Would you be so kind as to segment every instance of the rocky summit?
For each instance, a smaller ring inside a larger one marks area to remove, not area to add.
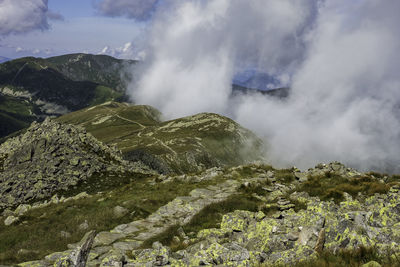
[[[0,146],[0,209],[16,206],[20,204],[51,197],[55,192],[68,189],[89,178],[95,173],[101,172],[142,171],[140,164],[130,164],[123,160],[119,151],[100,142],[81,128],[59,123],[48,118],[40,124],[34,122],[24,134],[8,140]]]

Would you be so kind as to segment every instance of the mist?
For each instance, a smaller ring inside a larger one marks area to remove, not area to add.
[[[170,119],[202,112],[214,112],[230,117],[253,131],[264,140],[266,147],[266,161],[278,167],[296,166],[305,169],[318,163],[337,160],[357,169],[391,172],[400,172],[400,57],[398,52],[400,47],[400,19],[396,13],[400,8],[400,2],[393,0],[382,1],[372,0],[356,1],[334,0],[319,1],[313,0],[253,0],[249,1],[233,0],[222,0],[194,1],[167,1],[154,11],[150,34],[147,39],[144,63],[138,80],[131,83],[130,92],[136,103],[153,105],[162,111],[165,116]],[[292,93],[284,100],[257,94],[231,97],[231,85],[235,74],[249,68],[272,76],[280,82],[276,86],[290,86]]]

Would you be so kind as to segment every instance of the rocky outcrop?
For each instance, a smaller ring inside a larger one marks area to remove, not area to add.
[[[355,249],[361,246],[368,247],[376,247],[383,255],[389,251],[396,253],[400,252],[398,245],[400,241],[400,197],[399,188],[392,188],[388,195],[377,195],[366,199],[364,203],[349,198],[337,205],[333,202],[324,202],[316,198],[307,198],[307,209],[296,212],[292,209],[283,211],[271,217],[259,212],[237,211],[224,215],[220,229],[205,229],[199,232],[196,239],[190,241],[195,243],[184,250],[177,252],[180,257],[170,261],[191,266],[195,266],[203,264],[223,264],[235,266],[254,266],[261,262],[272,264],[291,264],[317,256],[323,249],[337,252],[342,249]]]
[[[192,190],[188,196],[181,196],[161,207],[147,218],[120,225],[109,231],[100,232],[95,236],[88,260],[88,266],[192,266],[207,265],[230,266],[257,266],[262,263],[267,266],[276,264],[291,265],[300,261],[316,258],[321,253],[325,251],[336,253],[345,249],[353,250],[362,247],[375,247],[382,255],[388,251],[394,254],[399,253],[400,233],[400,185],[393,183],[387,194],[376,194],[368,196],[362,191],[356,199],[344,192],[344,200],[339,202],[331,200],[323,201],[316,197],[311,197],[305,192],[296,191],[309,178],[328,174],[349,177],[365,175],[336,162],[329,164],[320,164],[315,168],[302,172],[295,168],[285,171],[293,175],[294,180],[285,184],[285,178],[278,175],[280,170],[272,170],[262,166],[247,167],[241,166],[226,170],[214,168],[193,176],[157,177],[154,182],[171,183],[175,179],[198,183],[223,177],[223,182]],[[224,214],[218,228],[204,229],[196,233],[186,234],[183,228],[190,222],[192,218],[207,206],[217,203],[251,188],[259,188],[250,194],[261,201],[258,212],[239,210]],[[145,243],[166,231],[175,231],[173,242],[184,248],[177,251],[157,241],[150,247],[142,247]],[[80,246],[76,244],[68,246],[71,250],[50,255],[41,263],[51,266]],[[248,173],[248,177],[239,176],[239,173]],[[274,212],[267,212],[274,206]],[[121,206],[114,209],[119,212]],[[180,227],[174,230],[170,227]]]
[[[0,209],[16,206],[20,204],[50,197],[58,190],[67,190],[97,172],[118,172],[133,171],[140,172],[144,171],[144,165],[137,163],[129,163],[121,159],[121,153],[116,149],[103,144],[82,128],[56,122],[47,118],[42,124],[33,123],[24,134],[8,140],[0,146]]]

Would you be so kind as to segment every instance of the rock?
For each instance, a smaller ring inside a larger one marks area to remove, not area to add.
[[[318,236],[318,237],[314,250],[319,253],[321,253],[323,251],[325,242],[325,228],[322,228],[319,233]]]
[[[74,267],[84,267],[86,266],[86,262],[96,234],[95,231],[89,231],[80,242],[80,245],[71,253],[70,257],[71,263],[72,263]]]
[[[0,209],[9,208],[50,197],[57,191],[64,190],[76,185],[81,181],[87,180],[94,173],[106,170],[117,172],[134,170],[139,173],[150,173],[140,162],[132,163],[122,160],[121,152],[112,147],[105,145],[79,127],[60,123],[50,119],[49,121],[30,126],[25,133],[10,139],[0,145],[0,193]],[[30,206],[21,206],[16,210],[22,214],[28,210]],[[59,203],[63,199],[53,199],[53,203]]]
[[[78,200],[82,198],[85,198],[90,196],[89,194],[85,192],[82,192],[72,197],[73,200]]]
[[[142,241],[138,241],[134,240],[136,241],[129,241],[117,242],[113,244],[113,247],[114,249],[126,252],[127,251],[131,251],[139,248],[143,243]]]
[[[106,246],[111,244],[115,242],[116,240],[124,238],[125,236],[124,234],[107,232],[101,232],[99,233],[98,233],[94,240],[93,247],[100,246]]]
[[[18,221],[19,219],[20,218],[10,215],[12,216],[8,216],[5,220],[4,223],[7,227],[8,226]]]
[[[125,216],[125,215],[129,213],[129,210],[125,208],[120,206],[115,206],[117,207],[114,207],[113,211],[113,215],[117,218],[121,218]]]
[[[381,267],[381,263],[380,265],[379,263],[375,261],[371,261],[367,263],[362,265],[362,267]]]
[[[83,223],[78,226],[78,230],[83,231],[87,230],[89,227],[87,220],[86,219]]]
[[[2,213],[2,216],[6,217],[10,216],[14,216],[15,215],[14,212],[9,209],[5,209]]]
[[[25,213],[32,208],[31,205],[25,204],[20,204],[14,212],[16,214],[19,216],[21,216]]]

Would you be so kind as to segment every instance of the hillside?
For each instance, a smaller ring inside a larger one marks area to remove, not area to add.
[[[125,81],[130,77],[126,74],[124,78],[122,69],[135,64],[135,61],[126,61],[115,59],[111,57],[80,54],[74,54],[46,59],[29,57],[13,60],[0,64],[0,117],[1,121],[0,138],[18,130],[27,127],[34,120],[41,120],[46,116],[56,116],[111,100],[122,100],[124,96]]]
[[[141,266],[196,266],[203,265],[244,266],[267,266],[283,264],[293,266],[338,266],[359,265],[373,260],[393,266],[398,262],[392,255],[399,255],[400,195],[400,176],[389,176],[376,173],[361,173],[337,163],[322,164],[303,172],[295,168],[281,170],[259,163],[223,168],[212,168],[190,175],[158,175],[137,161],[133,172],[129,170],[130,163],[122,160],[118,151],[100,143],[81,128],[47,120],[41,124],[33,124],[25,134],[10,140],[0,146],[2,203],[9,203],[11,196],[21,197],[20,206],[7,205],[7,209],[2,208],[0,230],[0,264],[21,264],[17,266],[79,266]],[[144,122],[158,123],[153,109],[140,107],[136,110]],[[31,199],[26,197],[33,189],[44,193],[42,198]],[[173,130],[172,125],[189,119],[188,118],[162,124]],[[68,179],[61,178],[69,173],[74,175]],[[40,170],[40,177],[33,175]]]
[[[162,122],[160,112],[149,106],[133,106],[123,103],[110,102],[61,116],[58,120],[65,123],[69,123],[81,126],[100,140],[108,144],[117,146],[123,153],[125,158],[131,160],[141,160],[162,173],[169,173],[174,172],[179,173],[196,172],[207,168],[219,166],[231,166],[260,159],[262,155],[262,141],[249,131],[228,118],[215,114],[205,113],[169,121]]]
[[[57,116],[112,100],[117,101],[127,100],[126,91],[127,84],[134,78],[135,68],[141,63],[133,60],[123,60],[104,55],[95,55],[79,53],[46,58],[27,57],[8,61],[0,65],[0,138],[28,127],[32,121],[41,121],[47,116]],[[288,96],[290,90],[285,88],[263,91],[232,84],[232,95],[250,94],[257,92],[267,95],[283,98]]]

